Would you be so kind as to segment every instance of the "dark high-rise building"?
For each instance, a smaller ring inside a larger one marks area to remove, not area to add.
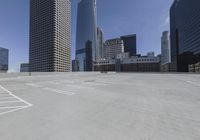
[[[97,59],[96,58],[96,54],[97,38],[97,30],[96,11],[96,0],[80,0],[79,4],[78,2],[77,20],[77,24],[76,39],[76,58],[79,62],[79,70],[82,71],[86,71],[84,64],[85,64],[84,59],[85,61],[85,44],[88,40],[92,41],[93,60]]]
[[[130,56],[136,56],[137,54],[137,44],[136,35],[135,34],[133,35],[121,36],[122,41],[123,39],[124,47],[124,52],[129,52]]]
[[[85,67],[86,71],[92,71],[93,63],[92,48],[92,41],[87,41],[85,45],[85,51],[86,55],[85,62]]]
[[[78,61],[75,59],[76,60],[72,60],[72,72],[76,72],[79,71],[78,65]]]
[[[8,65],[9,61],[8,63],[9,59],[9,50],[4,48],[1,48],[0,46],[0,72],[7,72],[8,70]]]
[[[20,72],[29,72],[29,63],[22,63],[20,66]]]
[[[181,72],[188,72],[188,65],[191,64],[197,63],[200,59],[200,7],[200,1],[198,0],[174,0],[170,10],[170,29],[171,49],[171,59],[172,63],[176,65],[176,71]]]
[[[71,42],[71,0],[30,0],[30,48],[29,55],[30,70],[34,72],[67,72],[71,70],[70,52]]]

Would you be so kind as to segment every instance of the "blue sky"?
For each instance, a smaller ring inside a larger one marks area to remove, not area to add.
[[[169,30],[169,17],[168,15],[170,6],[173,0],[97,0],[97,18],[98,26],[102,28],[104,33],[104,38],[109,39],[118,37],[122,35],[133,34],[137,34],[137,51],[141,54],[145,54],[149,51],[155,51],[158,55],[160,52],[160,41],[161,35],[163,30]],[[0,5],[0,47],[8,48],[10,50],[9,67],[10,71],[19,71],[20,63],[24,62],[28,62],[29,35],[29,0],[1,0]],[[74,58],[75,41],[76,25],[76,20],[77,2],[80,0],[72,0],[72,39],[73,43],[72,48],[72,58]]]

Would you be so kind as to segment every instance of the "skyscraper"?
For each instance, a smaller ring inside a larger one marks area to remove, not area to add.
[[[97,31],[97,43],[96,54],[96,58],[97,60],[103,58],[103,48],[104,40],[103,36],[103,32],[98,26]]]
[[[136,56],[137,54],[137,41],[136,43],[137,39],[136,41],[136,35],[134,34],[132,35],[121,36],[122,41],[123,39],[124,47],[124,52],[129,52],[130,56]]]
[[[191,64],[197,63],[200,59],[200,7],[200,1],[198,0],[174,0],[170,10],[170,30],[171,50],[171,60],[176,66],[176,71],[181,72],[187,72],[188,70],[188,65]]]
[[[85,54],[85,45],[88,40],[92,42],[92,50],[93,62],[96,58],[96,54],[97,38],[97,30],[96,11],[96,0],[81,0],[78,4],[77,20],[77,24],[76,41],[76,58],[79,62],[79,69],[80,71],[84,71],[86,70],[84,66],[85,64],[86,55]]]
[[[161,38],[161,53],[162,51],[161,56],[161,64],[163,65],[171,62],[171,58],[170,53],[171,52],[170,49],[170,36],[168,31],[164,31]]]
[[[1,48],[0,46],[0,72],[7,72],[8,71],[8,67],[9,55],[9,50],[4,48]]]
[[[114,59],[116,58],[118,54],[120,54],[124,52],[124,47],[123,40],[120,39],[120,38],[116,38],[114,39],[106,40],[104,44],[104,58],[109,59]]]
[[[85,63],[85,67],[86,71],[92,71],[93,66],[92,53],[92,42],[91,41],[87,41],[85,45],[85,50],[86,56]]]
[[[71,70],[70,52],[71,44],[71,0],[31,0],[30,3],[30,47],[29,56],[30,70],[34,72],[67,72]]]

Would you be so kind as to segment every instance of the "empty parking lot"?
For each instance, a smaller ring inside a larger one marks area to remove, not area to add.
[[[200,136],[200,75],[196,74],[179,74],[123,73],[110,73],[106,74],[94,73],[35,73],[30,77],[25,74],[0,74],[0,139],[3,140],[199,140]]]

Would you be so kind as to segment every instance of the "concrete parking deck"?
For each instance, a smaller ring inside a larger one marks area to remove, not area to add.
[[[128,73],[110,73],[106,74],[94,73],[45,73],[41,74],[37,73],[30,77],[25,74],[20,74],[4,75],[0,74],[0,140],[200,140],[200,75],[196,74],[174,74]]]

